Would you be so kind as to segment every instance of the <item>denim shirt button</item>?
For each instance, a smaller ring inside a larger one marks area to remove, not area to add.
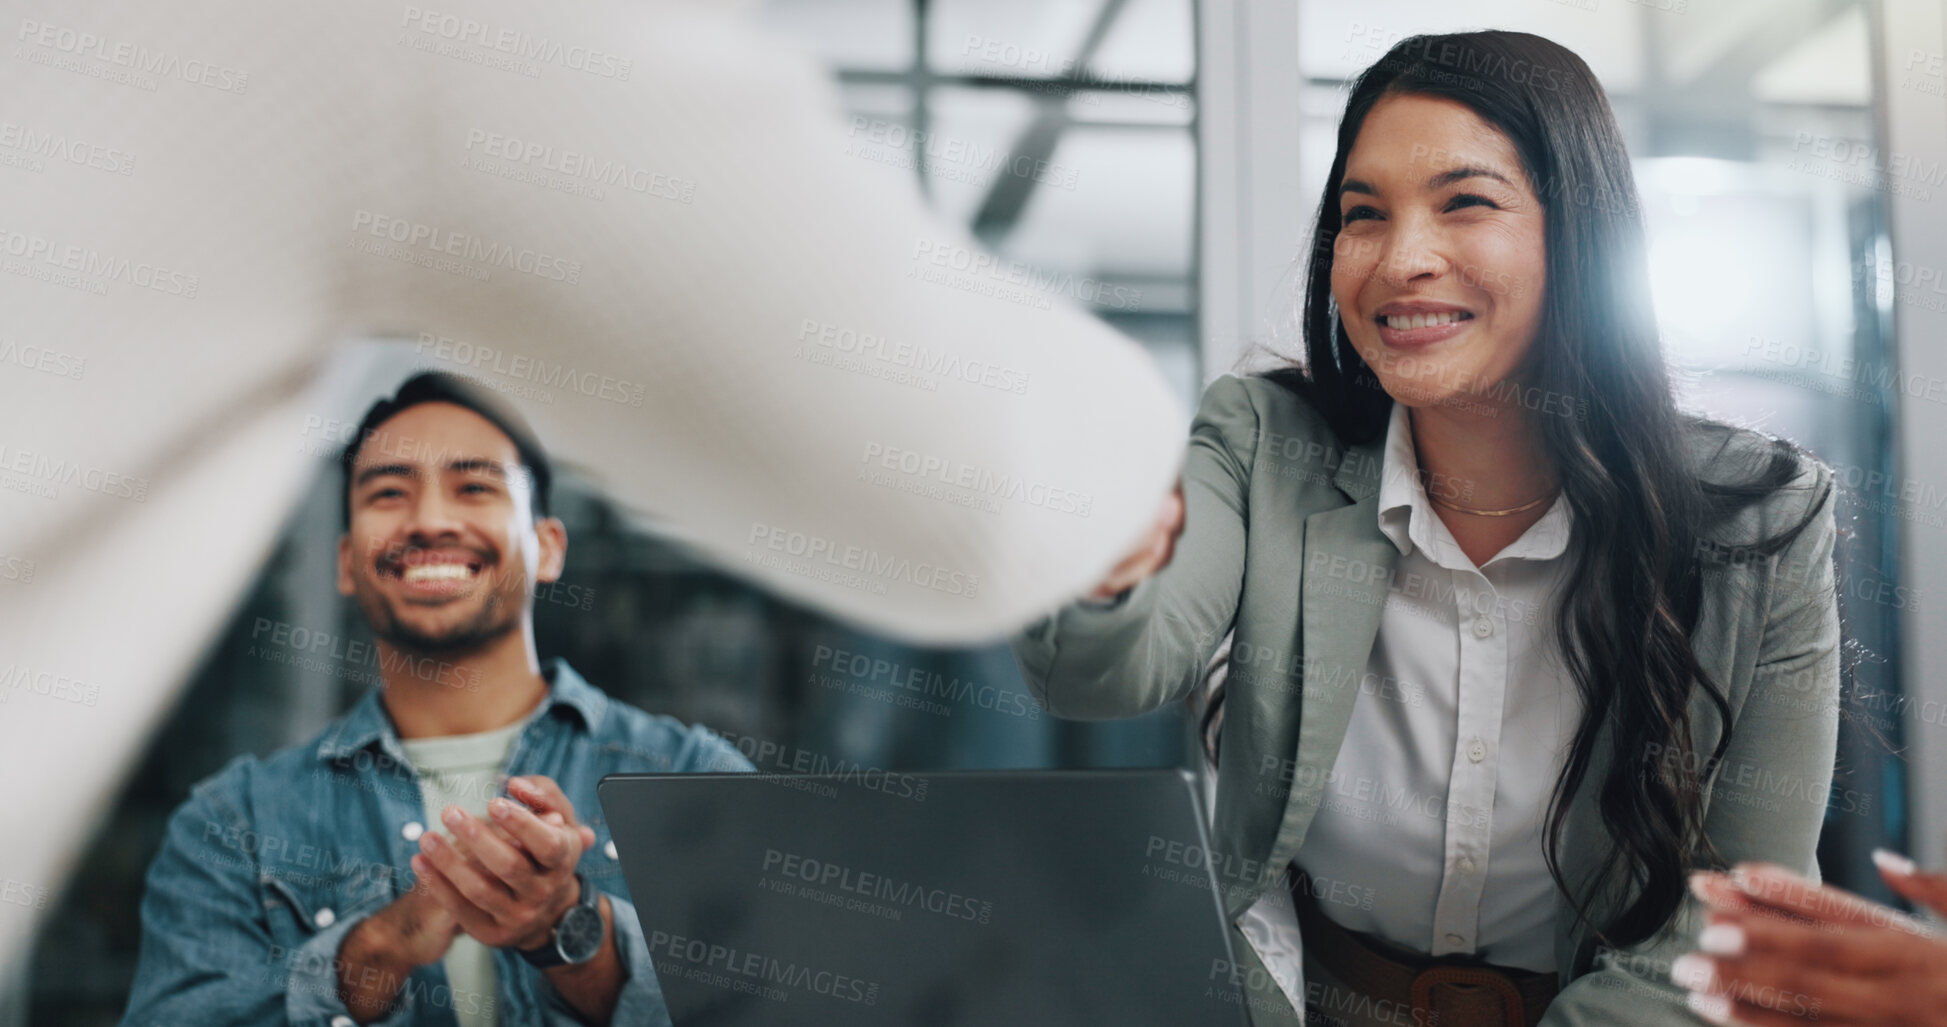
[[[320,929],[329,928],[335,921],[335,912],[327,906],[318,910],[314,917],[314,923]]]
[[[614,841],[611,839],[605,843],[603,851],[610,860],[616,860],[619,858],[616,846]]]
[[[409,842],[417,842],[425,831],[423,825],[415,821],[404,825],[401,832],[404,839]]]
[[[351,1017],[343,1015],[333,1017],[330,1023],[330,1027],[357,1027],[356,1022]]]

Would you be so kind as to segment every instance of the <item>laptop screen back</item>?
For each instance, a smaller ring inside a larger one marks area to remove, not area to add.
[[[602,802],[675,1027],[866,1025],[973,1027],[1032,1024],[1196,1025],[1245,1023],[1225,923],[1214,888],[1213,859],[1192,778],[1181,770],[865,773],[831,775],[696,774],[610,776],[599,787]]]

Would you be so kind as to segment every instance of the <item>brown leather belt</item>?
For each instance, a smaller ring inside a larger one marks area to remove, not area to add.
[[[1338,925],[1318,908],[1306,875],[1297,870],[1293,876],[1293,899],[1301,927],[1306,955],[1339,979],[1343,986],[1376,1005],[1410,1012],[1413,1027],[1535,1027],[1559,989],[1557,975],[1443,958],[1410,959],[1382,950],[1374,940]],[[1325,1010],[1315,1021],[1333,1022],[1332,1014]]]

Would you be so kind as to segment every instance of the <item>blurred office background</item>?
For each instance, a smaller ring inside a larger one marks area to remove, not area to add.
[[[1916,834],[1907,722],[1922,697],[1900,700],[1920,661],[1938,662],[1915,626],[1947,597],[1909,575],[1915,546],[1936,546],[1943,510],[1926,500],[1875,503],[1871,482],[1905,481],[1900,438],[1928,429],[1904,405],[1940,401],[1906,394],[1914,363],[1902,319],[1940,316],[1909,299],[1918,268],[1947,264],[1909,249],[1947,188],[1938,159],[1879,173],[1896,150],[1916,154],[1941,90],[1939,10],[1916,17],[1906,0],[1359,0],[770,0],[763,17],[833,66],[848,117],[844,147],[861,161],[907,168],[933,203],[1004,257],[1033,269],[1046,294],[1081,303],[1147,346],[1190,405],[1209,378],[1293,349],[1294,273],[1327,170],[1345,81],[1407,34],[1489,26],[1533,30],[1580,52],[1601,76],[1627,134],[1649,223],[1658,308],[1691,405],[1798,440],[1840,469],[1856,498],[1842,506],[1844,607],[1851,651],[1846,740],[1820,860],[1829,879],[1882,896],[1864,855],[1876,844],[1940,855]],[[1005,646],[932,652],[874,638],[764,595],[694,560],[612,505],[568,470],[554,496],[570,538],[567,574],[534,604],[542,655],[564,656],[593,683],[634,704],[831,761],[900,769],[1154,765],[1188,760],[1188,733],[1176,709],[1113,725],[1057,722],[1035,709]],[[263,754],[311,736],[377,681],[370,666],[266,645],[267,623],[348,641],[370,638],[356,612],[331,589],[340,482],[320,436],[317,484],[50,910],[29,961],[0,982],[0,1024],[95,1025],[117,1021],[135,965],[141,880],[167,816],[192,784],[240,753]],[[406,344],[360,347],[340,373],[362,406],[426,359]],[[847,673],[839,652],[887,662],[923,689]]]

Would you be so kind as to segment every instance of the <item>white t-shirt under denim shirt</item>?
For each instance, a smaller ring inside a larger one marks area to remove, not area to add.
[[[500,774],[509,751],[526,723],[526,718],[506,727],[473,734],[401,740],[401,745],[418,775],[427,826],[449,839],[453,836],[440,817],[445,808],[455,804],[474,816],[486,817],[488,801],[499,793]],[[497,1027],[499,1022],[494,951],[464,932],[455,938],[443,961],[454,1000],[452,1008],[461,1027]]]

